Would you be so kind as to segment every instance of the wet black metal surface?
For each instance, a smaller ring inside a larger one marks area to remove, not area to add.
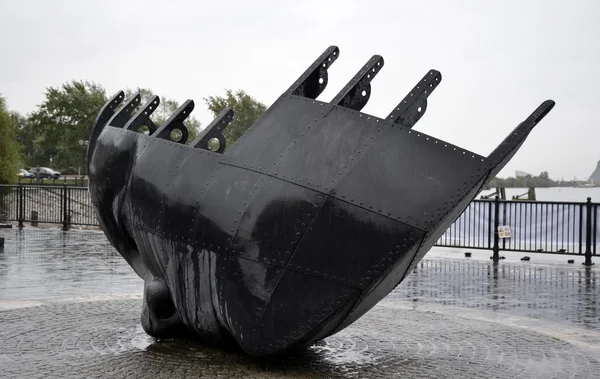
[[[166,132],[179,128],[186,137],[185,123],[168,121],[160,128],[147,120],[160,101],[156,96],[126,122],[110,123],[122,114],[116,107],[125,99],[121,91],[102,109],[90,140],[89,156],[90,192],[101,226],[114,246],[145,282],[142,324],[147,333],[158,337],[192,332],[205,341],[222,345],[237,344],[250,355],[267,355],[313,343],[350,325],[383,298],[408,274],[486,183],[506,164],[533,128],[555,105],[547,100],[486,158],[411,129],[425,110],[426,99],[442,77],[432,70],[408,96],[417,98],[412,103],[406,99],[385,119],[359,112],[371,92],[371,81],[383,64],[383,58],[374,56],[331,103],[315,100],[327,84],[327,71],[340,52],[332,45],[227,151],[210,151],[202,139],[190,145],[166,139]],[[227,118],[225,113],[203,135],[217,138]],[[150,136],[137,132],[144,124],[149,128]]]

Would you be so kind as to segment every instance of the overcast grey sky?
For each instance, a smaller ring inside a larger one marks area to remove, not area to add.
[[[75,79],[94,81],[104,86],[109,94],[125,88],[145,87],[180,101],[190,98],[196,100],[195,116],[206,126],[212,118],[201,98],[224,93],[225,88],[242,89],[269,105],[297,78],[328,45],[339,45],[340,57],[330,70],[330,83],[319,99],[329,101],[373,54],[382,54],[386,65],[373,82],[371,99],[363,111],[384,118],[430,68],[441,70],[443,81],[430,98],[427,112],[415,129],[486,156],[523,119],[545,99],[554,99],[558,105],[534,131],[500,176],[514,175],[514,169],[536,174],[546,169],[552,178],[588,178],[600,157],[600,85],[600,1],[595,0],[413,1],[390,0],[386,1],[281,1],[271,0],[245,1],[156,1],[0,0],[0,90],[10,108],[26,114],[42,102],[45,89]]]

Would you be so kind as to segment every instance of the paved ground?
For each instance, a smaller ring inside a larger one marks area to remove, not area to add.
[[[417,304],[427,304],[448,305],[471,309],[481,309],[501,313],[563,323],[588,329],[600,331],[600,267],[591,269],[578,264],[571,265],[566,263],[568,257],[553,255],[555,262],[551,262],[547,256],[545,263],[536,263],[542,259],[535,258],[536,262],[509,262],[503,261],[495,265],[489,259],[489,252],[473,252],[488,260],[474,258],[449,259],[441,258],[449,255],[434,250],[387,299],[411,300]]]
[[[112,250],[101,233],[85,231],[62,232],[54,230],[37,231],[30,229],[20,233],[15,230],[0,232],[6,239],[6,246],[0,253],[0,377],[88,378],[159,377],[303,378],[371,378],[384,377],[421,378],[600,378],[600,321],[597,310],[600,293],[596,280],[598,270],[558,263],[504,262],[496,266],[484,259],[456,259],[448,253],[432,252],[406,281],[381,303],[349,328],[295,356],[256,360],[231,352],[216,350],[181,341],[157,341],[147,336],[139,326],[141,282]]]
[[[253,360],[237,354],[217,351],[181,342],[153,342],[138,326],[139,300],[113,300],[96,302],[60,303],[0,312],[3,327],[0,333],[0,363],[3,374],[9,377],[100,377],[105,378],[128,377],[156,377],[175,378],[188,376],[244,378],[301,377],[368,377],[439,378],[446,377],[479,378],[504,377],[542,378],[592,378],[600,372],[600,361],[594,350],[580,347],[554,336],[498,323],[428,311],[418,311],[383,305],[379,306],[350,328],[297,356],[267,361]]]

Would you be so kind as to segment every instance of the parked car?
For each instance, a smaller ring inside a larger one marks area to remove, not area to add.
[[[61,173],[59,172],[46,167],[33,167],[35,168],[31,168],[31,173],[33,173],[37,179],[42,179],[46,178],[57,179],[61,176]]]
[[[24,169],[20,169],[16,176],[18,176],[26,178],[34,178],[35,176],[35,175],[28,171]]]

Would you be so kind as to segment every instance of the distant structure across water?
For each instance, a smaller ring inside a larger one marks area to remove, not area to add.
[[[522,177],[532,176],[532,175],[526,172],[517,170],[515,172],[515,178]]]
[[[596,168],[592,174],[589,179],[590,182],[594,183],[600,183],[600,161],[598,161]]]

